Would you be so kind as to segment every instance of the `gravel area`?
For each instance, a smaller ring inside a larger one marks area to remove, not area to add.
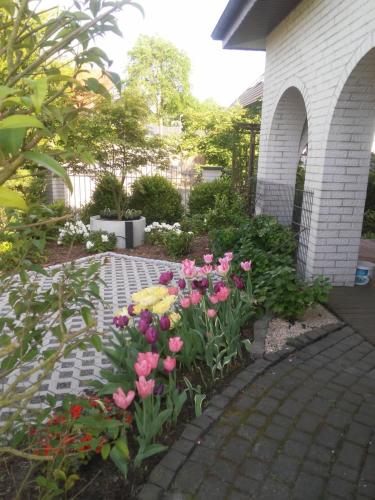
[[[283,348],[288,338],[292,337],[296,337],[312,329],[336,323],[339,321],[334,315],[321,305],[316,305],[309,309],[301,319],[292,323],[288,321],[276,318],[271,320],[269,324],[265,341],[265,352],[272,352],[277,351]]]

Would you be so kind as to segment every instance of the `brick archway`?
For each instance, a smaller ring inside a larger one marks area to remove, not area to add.
[[[319,195],[320,201],[314,238],[314,253],[312,274],[323,274],[329,277],[333,284],[342,285],[353,285],[358,257],[371,152],[375,126],[375,47],[362,57],[348,76],[337,99],[329,126],[324,157],[324,163]]]
[[[308,118],[305,100],[300,90],[292,85],[283,92],[278,102],[273,115],[268,137],[263,139],[262,156],[258,171],[257,204],[257,211],[275,216],[283,225],[290,225],[292,221],[294,195],[297,169],[301,154],[301,141],[308,141]]]

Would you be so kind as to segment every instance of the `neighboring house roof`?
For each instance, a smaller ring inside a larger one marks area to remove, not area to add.
[[[273,30],[296,6],[302,0],[229,0],[229,1],[218,22],[212,34],[213,40],[221,40],[225,49],[266,50],[266,38]]]
[[[233,104],[238,103],[243,107],[247,107],[257,102],[262,101],[263,97],[264,75],[262,75],[255,84],[250,87],[243,92],[237,99]]]

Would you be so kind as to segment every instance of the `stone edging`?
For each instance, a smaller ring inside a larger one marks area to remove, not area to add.
[[[260,337],[253,345],[256,349],[254,362],[240,372],[220,394],[216,395],[209,401],[209,405],[203,412],[201,416],[197,417],[187,424],[179,439],[173,444],[167,453],[152,471],[147,482],[137,496],[138,500],[158,500],[171,484],[180,468],[199,442],[199,440],[220,417],[228,405],[238,394],[242,390],[271,367],[284,359],[294,352],[316,342],[334,332],[343,328],[345,323],[339,322],[315,329],[288,340],[284,348],[276,352],[264,354],[264,339],[270,317],[265,317],[255,323],[254,330]],[[263,338],[263,350],[260,346]]]

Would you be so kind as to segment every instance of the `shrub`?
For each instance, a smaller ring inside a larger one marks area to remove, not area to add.
[[[145,228],[146,237],[146,241],[154,245],[160,245],[164,247],[168,255],[174,258],[185,256],[190,252],[192,240],[194,235],[192,231],[182,231],[180,223],[171,224],[155,222]]]
[[[246,214],[244,202],[237,194],[233,193],[230,197],[226,194],[219,194],[215,196],[215,200],[213,208],[210,208],[206,213],[206,224],[208,228],[224,228],[230,225],[239,227],[250,219]]]
[[[134,182],[132,195],[129,204],[131,208],[141,210],[148,224],[156,221],[160,222],[173,223],[177,221],[181,218],[183,212],[181,200],[181,196],[172,183],[163,177],[158,175],[152,176],[144,176]]]
[[[204,214],[195,214],[191,215],[185,215],[181,220],[181,229],[184,231],[191,231],[196,235],[200,235],[206,232],[207,228],[206,219]]]
[[[204,182],[196,184],[191,191],[189,201],[189,208],[190,214],[205,214],[208,210],[213,208],[215,203],[215,197],[218,195],[227,195],[230,200],[232,193],[231,183],[229,178],[221,178],[210,182]]]
[[[370,170],[368,181],[367,192],[365,209],[366,211],[371,210],[375,210],[375,170]],[[374,159],[374,154],[373,157]]]
[[[81,210],[81,217],[84,222],[88,223],[90,216],[98,215],[106,209],[109,209],[118,212],[119,210],[123,210],[127,203],[127,196],[120,181],[112,174],[105,174],[100,178],[92,195],[92,200]]]
[[[193,232],[186,232],[182,231],[181,233],[171,232],[166,233],[164,239],[164,246],[167,252],[167,254],[173,258],[176,258],[185,256],[189,253],[191,249],[191,245],[193,237]]]
[[[109,233],[105,231],[93,231],[86,237],[85,242],[85,246],[88,253],[99,253],[113,250],[116,246],[117,241],[115,233]]]
[[[365,237],[369,238],[373,238],[373,236],[375,232],[375,210],[367,210],[364,215],[363,226],[362,232],[364,236]]]
[[[326,300],[329,289],[326,279],[318,278],[311,283],[304,282],[298,275],[294,267],[294,257],[296,249],[296,243],[292,231],[280,225],[273,217],[262,215],[251,219],[248,223],[235,227],[229,227],[210,231],[210,245],[216,256],[224,253],[230,248],[235,254],[235,262],[252,260],[253,264],[252,276],[253,280],[254,294],[258,304],[283,318],[292,319],[302,315],[309,306],[316,302]]]

